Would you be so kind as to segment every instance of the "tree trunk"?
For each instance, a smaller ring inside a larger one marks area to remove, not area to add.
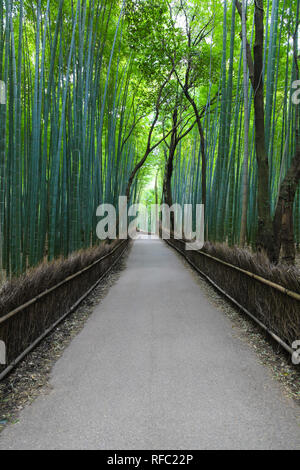
[[[169,149],[168,158],[166,164],[163,189],[164,191],[164,199],[166,204],[170,207],[173,205],[172,194],[172,185],[173,165],[176,149],[179,141],[177,138],[177,127],[178,117],[177,102],[173,113],[172,120],[173,124],[170,144]],[[170,215],[171,230],[174,230],[174,216],[173,211]]]
[[[248,199],[249,188],[248,187],[248,171],[249,149],[249,122],[248,99],[248,78],[247,55],[247,40],[246,17],[246,11],[245,0],[242,0],[242,35],[243,57],[243,71],[244,93],[244,151],[243,174],[243,178],[242,185],[243,189],[242,204],[241,231],[240,232],[240,245],[244,247],[247,233],[247,221]]]
[[[159,169],[156,174],[155,181],[155,204],[156,208],[155,217],[155,232],[157,236],[159,233],[159,217],[158,200],[158,181]]]
[[[195,113],[196,121],[200,137],[200,145],[202,161],[202,203],[205,207],[206,203],[206,165],[205,142],[205,138],[203,129],[201,121],[201,117],[199,112],[195,101],[190,94],[188,88],[188,82],[187,80],[183,89],[183,90],[187,99],[191,104]]]
[[[279,261],[281,246],[282,248],[282,260],[288,264],[294,264],[296,252],[295,252],[294,229],[293,210],[295,197],[300,179],[300,139],[299,116],[299,105],[296,105],[296,125],[295,139],[296,141],[296,152],[289,169],[285,177],[280,186],[279,195],[274,218],[273,224],[275,244],[275,263]],[[296,80],[299,80],[298,51],[298,27],[299,7],[298,5],[296,30],[294,36],[294,57],[296,73]]]
[[[257,166],[257,194],[258,224],[256,241],[257,251],[265,251],[271,261],[275,261],[274,239],[272,222],[271,218],[270,201],[269,176],[269,168],[268,159],[265,146],[265,127],[264,104],[263,65],[264,37],[264,21],[263,0],[256,0],[255,5],[255,34],[254,57],[253,63],[249,41],[246,42],[249,73],[254,95],[255,129],[255,139]],[[242,20],[243,17],[242,10],[242,4],[236,0],[236,6]]]
[[[294,224],[293,221],[293,210],[294,202],[300,179],[300,147],[298,143],[294,158],[285,178],[281,184],[279,194],[274,220],[275,256],[275,262],[279,261],[281,245],[283,250],[282,257],[283,261],[288,264],[293,264],[295,260]]]
[[[263,67],[264,30],[264,21],[263,0],[256,0],[255,5],[255,34],[254,57],[254,99],[255,121],[256,147],[256,154],[258,170],[258,200],[257,198],[258,214],[257,248],[260,252],[262,250],[266,252],[270,260],[274,261],[275,256],[273,230],[271,218],[270,203],[269,174],[269,168],[268,159],[265,146],[265,127],[264,104]]]
[[[172,198],[172,192],[171,183],[173,171],[173,167],[174,151],[175,149],[170,150],[168,160],[167,159],[166,165],[164,181],[164,197],[165,203],[171,207],[173,203]]]

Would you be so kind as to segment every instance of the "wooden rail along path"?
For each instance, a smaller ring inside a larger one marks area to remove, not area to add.
[[[0,318],[0,340],[4,342],[6,346],[6,359],[7,365],[0,365],[0,381],[15,367],[15,365],[19,362],[50,332],[67,316],[75,310],[79,305],[112,269],[114,265],[118,262],[128,247],[128,240],[124,240],[119,243],[111,250],[93,263],[65,279],[49,289],[41,293],[34,298],[10,312]]]
[[[257,323],[278,343],[292,355],[294,351],[292,347],[293,342],[300,339],[300,294],[289,290],[265,278],[222,260],[200,250],[185,250],[185,240],[172,238],[165,241],[173,248],[177,250],[197,272],[203,276],[216,288],[232,302],[249,316]]]

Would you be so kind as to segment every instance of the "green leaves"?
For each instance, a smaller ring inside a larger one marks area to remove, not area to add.
[[[129,93],[130,76],[132,72],[129,49],[122,46],[123,13],[119,7],[119,1],[95,0],[79,0],[75,2],[40,0],[33,9],[30,1],[0,0],[0,78],[7,82],[8,98],[7,104],[0,107],[0,233],[1,253],[0,262],[8,275],[16,275],[42,260],[47,256],[51,259],[61,255],[68,256],[71,252],[97,242],[95,230],[96,224],[96,208],[102,202],[114,202],[124,189],[134,162],[134,146],[129,131],[135,118],[131,113],[133,98]]]
[[[175,105],[183,121],[193,116],[193,108],[185,97],[183,87],[188,69],[189,93],[201,115],[204,133],[205,175],[203,169],[199,134],[195,128],[179,144],[175,155],[172,188],[174,201],[201,202],[202,187],[207,186],[207,230],[209,238],[237,242],[240,228],[242,193],[242,170],[245,135],[242,85],[240,23],[233,0],[223,2],[212,0],[126,0],[122,10],[122,0],[38,0],[0,0],[0,79],[7,85],[7,102],[0,106],[0,263],[8,275],[20,273],[46,257],[67,256],[73,251],[95,242],[96,206],[102,202],[115,202],[120,194],[124,194],[132,171],[147,145],[147,139],[156,109],[158,91],[174,67],[173,72],[162,93],[159,116],[153,130],[153,140],[158,143],[170,128]],[[265,0],[264,62],[266,142],[270,167],[271,208],[274,213],[280,184],[286,174],[295,151],[296,110],[291,100],[291,83],[296,74],[293,58],[293,38],[295,31],[298,0]],[[248,205],[247,243],[254,242],[257,223],[257,170],[254,140],[253,92],[249,86],[249,177],[250,191]],[[165,143],[161,144],[138,171],[131,197],[137,197],[159,171],[159,185],[163,181]],[[247,21],[248,41],[253,54],[254,36],[253,29],[254,3],[248,2]],[[299,216],[300,194],[298,189],[295,208],[296,223],[295,232],[300,237]],[[214,96],[213,106],[207,106]],[[150,190],[149,200],[154,197]]]

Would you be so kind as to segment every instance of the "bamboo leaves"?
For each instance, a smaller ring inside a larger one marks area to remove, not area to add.
[[[39,0],[32,11],[26,1],[0,0],[0,80],[7,85],[8,101],[0,105],[0,221],[1,265],[8,276],[18,274],[47,257],[51,259],[62,254],[67,257],[71,252],[95,243],[96,207],[107,197],[111,203],[126,184],[130,170],[134,163],[131,138],[122,146],[116,143],[123,141],[124,123],[130,79],[129,57],[124,58],[121,35],[123,12],[117,1],[97,0],[77,0],[75,5],[61,0],[55,5],[49,0]],[[110,51],[108,63],[106,59],[108,47]],[[121,47],[116,52],[118,40]],[[103,144],[109,142],[108,147]]]

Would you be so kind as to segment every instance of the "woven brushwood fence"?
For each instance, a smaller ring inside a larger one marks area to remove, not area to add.
[[[290,347],[295,340],[300,340],[300,281],[299,270],[292,268],[288,269],[283,266],[273,266],[260,256],[254,255],[246,250],[232,249],[224,245],[205,244],[203,250],[195,251],[186,250],[185,240],[177,240],[173,238],[166,241],[176,249],[205,276],[238,304],[250,313],[268,329],[280,338]]]
[[[0,291],[0,338],[1,346],[5,345],[6,351],[6,364],[0,365],[0,374],[10,365],[14,363],[29,348],[38,341],[68,314],[76,308],[86,295],[106,274],[121,256],[128,246],[129,241],[125,240],[99,246],[95,249],[86,250],[76,254],[65,260],[58,260],[50,264],[45,263],[23,276],[8,283]]]

